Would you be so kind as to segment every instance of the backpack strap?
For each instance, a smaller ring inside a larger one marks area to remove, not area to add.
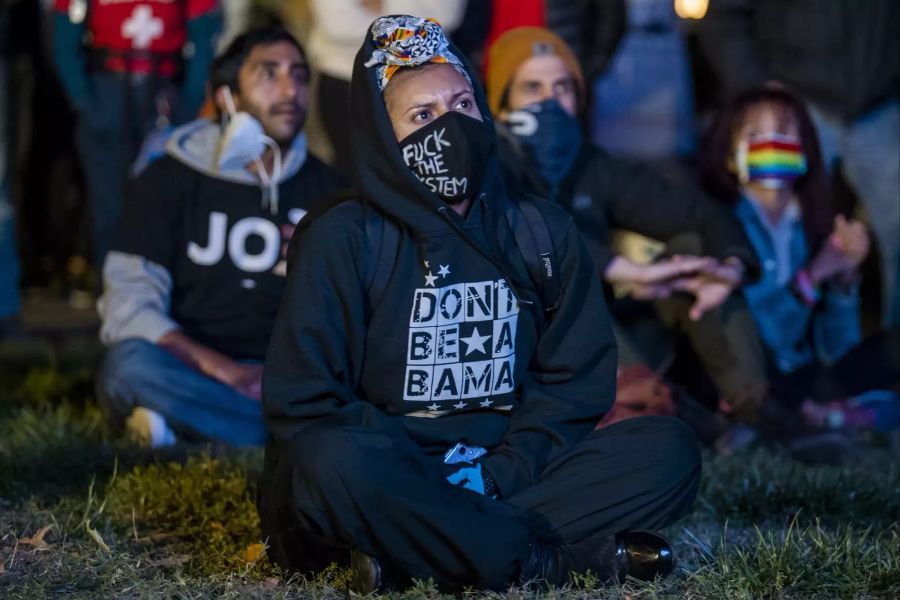
[[[509,199],[505,202],[504,211],[507,221],[531,277],[537,287],[543,310],[548,313],[558,310],[561,298],[561,289],[553,241],[546,220],[531,195],[520,195],[515,200]]]
[[[383,296],[394,267],[399,246],[400,234],[400,228],[391,218],[367,202],[365,208],[365,232],[372,251],[366,262],[366,286],[369,302],[370,310],[374,310],[380,302]]]

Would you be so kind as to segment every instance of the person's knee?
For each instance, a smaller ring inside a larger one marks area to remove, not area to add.
[[[690,481],[699,480],[701,469],[702,459],[697,438],[688,425],[678,419],[669,417],[657,417],[660,437],[659,449],[666,466],[665,472],[671,484],[679,485]]]
[[[643,416],[619,422],[608,428],[609,433],[630,438],[629,445],[634,445],[635,450],[641,457],[642,464],[635,466],[653,480],[653,487],[666,488],[683,485],[688,482],[699,479],[702,460],[698,442],[692,430],[683,422],[676,418],[665,416]]]
[[[354,443],[351,435],[343,427],[314,425],[304,429],[295,437],[288,449],[290,462],[295,476],[306,481],[328,481],[336,478],[343,478],[350,469],[365,468],[365,457],[358,445]]]

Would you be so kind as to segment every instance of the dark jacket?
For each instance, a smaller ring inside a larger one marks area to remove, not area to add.
[[[235,359],[263,359],[285,283],[284,262],[281,255],[286,233],[308,212],[344,184],[330,167],[307,153],[305,136],[299,135],[284,156],[283,174],[277,185],[280,203],[264,205],[263,196],[271,196],[274,183],[266,187],[244,169],[221,171],[214,164],[221,138],[220,124],[199,119],[175,131],[167,147],[167,154],[150,165],[131,185],[104,267],[104,293],[98,305],[102,319],[101,337],[108,346],[128,338],[141,338],[155,344],[166,332],[178,328],[192,338]]]
[[[504,126],[500,124],[501,153],[508,185],[519,192],[532,193],[551,199],[571,214],[587,245],[598,273],[602,276],[615,254],[611,246],[613,229],[626,229],[664,242],[678,235],[692,232],[699,237],[705,254],[721,260],[734,256],[742,261],[749,277],[755,278],[759,271],[758,260],[742,227],[730,210],[690,184],[672,182],[658,175],[651,169],[636,162],[614,157],[596,146],[585,144],[567,177],[553,191],[538,176],[530,161]]]
[[[728,95],[770,80],[780,81],[820,108],[849,121],[882,101],[900,96],[900,2],[892,0],[717,0],[710,3],[708,14],[700,23],[700,38],[705,55],[722,81]]]
[[[545,0],[545,14],[547,27],[562,38],[571,48],[582,64],[588,87],[593,78],[601,74],[612,57],[619,42],[624,34],[627,25],[625,0]]]
[[[558,310],[546,316],[510,229],[498,212],[506,194],[494,149],[487,160],[487,176],[466,218],[459,217],[433,194],[406,168],[372,70],[363,66],[375,48],[368,37],[356,59],[351,90],[354,150],[361,201],[344,203],[308,223],[295,240],[300,258],[289,272],[288,284],[268,353],[263,383],[263,411],[275,441],[268,451],[267,465],[276,462],[279,451],[306,427],[318,423],[357,424],[386,419],[405,430],[427,454],[437,457],[459,441],[490,450],[481,462],[505,498],[534,483],[545,466],[588,434],[613,402],[617,355],[604,301],[586,248],[567,214],[546,202],[539,204],[554,241],[563,296]],[[384,260],[366,234],[364,210],[373,210],[398,222],[401,231],[390,279],[377,306],[369,305],[364,275],[373,260]],[[490,114],[481,89],[475,91],[482,114]],[[484,124],[493,131],[489,117]]]

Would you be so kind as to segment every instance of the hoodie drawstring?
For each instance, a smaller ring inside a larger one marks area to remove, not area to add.
[[[278,186],[282,175],[282,159],[281,150],[277,143],[267,137],[263,136],[263,141],[273,152],[273,171],[271,176],[267,173],[261,159],[258,157],[254,159],[254,164],[256,165],[260,179],[265,187],[262,200],[262,208],[264,209],[268,207],[272,215],[277,215],[279,207],[279,190]]]
[[[491,246],[491,253],[486,253],[481,247],[464,229],[449,212],[448,207],[442,206],[437,209],[440,215],[464,240],[497,268],[506,280],[509,287],[520,306],[532,306],[533,302],[525,299],[510,275],[507,267],[499,256],[499,243],[493,235],[492,227],[486,227],[488,240]],[[486,201],[486,194],[482,193],[480,197],[483,203],[488,221],[493,222],[490,218],[491,214]]]

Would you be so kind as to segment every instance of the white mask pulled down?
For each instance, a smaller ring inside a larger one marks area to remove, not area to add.
[[[281,150],[277,143],[265,134],[261,124],[256,118],[244,111],[237,111],[230,90],[226,86],[223,90],[228,116],[223,133],[216,162],[219,172],[246,168],[251,162],[255,165],[257,173],[264,187],[263,208],[267,206],[272,214],[278,214],[278,183],[281,177],[282,165]],[[273,150],[273,168],[271,174],[267,172],[261,158],[267,147]]]

